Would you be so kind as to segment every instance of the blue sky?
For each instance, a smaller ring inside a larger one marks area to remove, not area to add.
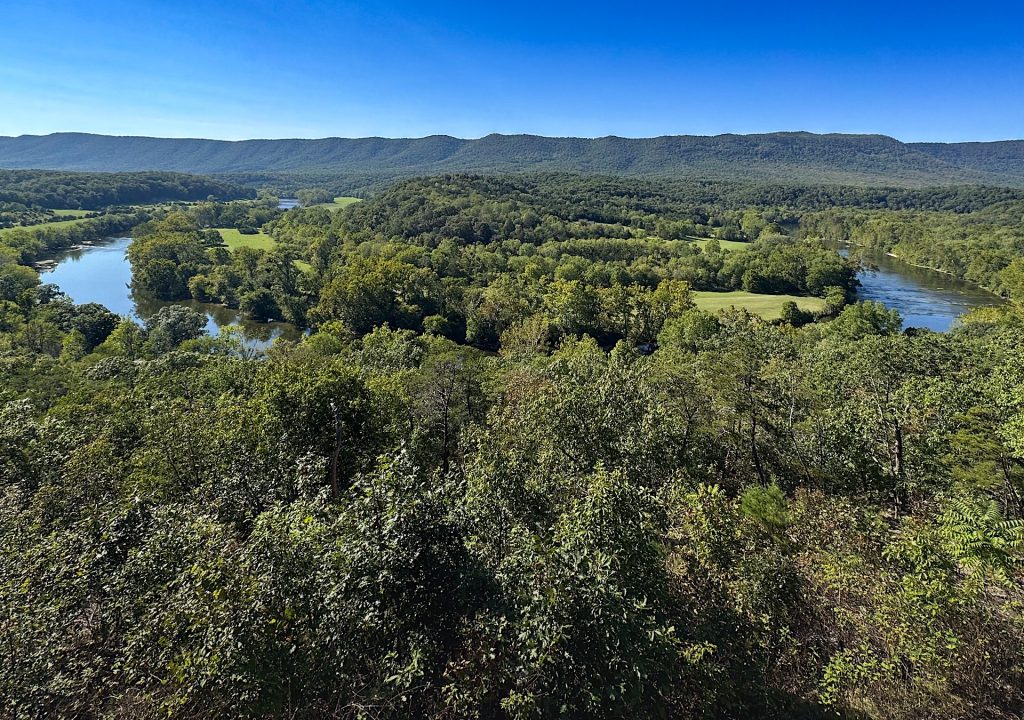
[[[473,138],[493,132],[576,136],[745,133],[784,130],[885,133],[906,140],[986,140],[1024,137],[1024,15],[1021,4],[886,2],[693,3],[511,2],[391,2],[122,0],[0,2],[0,136],[72,130],[103,133],[215,138],[361,136],[412,137],[440,133]]]

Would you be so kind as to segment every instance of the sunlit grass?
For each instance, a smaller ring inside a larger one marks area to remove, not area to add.
[[[723,251],[728,251],[749,249],[751,247],[751,243],[742,241],[726,240],[719,239],[717,241]],[[694,243],[703,249],[712,240],[708,238],[690,238]]]
[[[336,210],[361,201],[360,198],[345,196],[335,197],[332,203],[322,203],[309,206],[312,207],[322,207],[331,210]]]
[[[781,315],[782,306],[788,301],[794,301],[800,309],[809,312],[820,312],[825,308],[825,302],[822,298],[790,295],[771,295],[751,293],[742,291],[721,292],[697,291],[692,294],[698,308],[710,312],[715,312],[732,306],[743,308],[767,320],[778,319]]]
[[[253,235],[242,234],[238,229],[230,228],[215,228],[219,232],[229,251],[233,252],[239,248],[244,247],[251,247],[260,250],[271,250],[276,244],[273,238],[265,234],[261,231]]]
[[[89,221],[89,218],[76,218],[74,219],[64,220],[27,226],[18,226],[0,229],[0,235],[7,234],[12,232],[25,230],[34,233],[41,230],[65,227],[74,225]]]

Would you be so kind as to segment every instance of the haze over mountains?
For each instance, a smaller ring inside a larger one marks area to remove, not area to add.
[[[0,137],[0,167],[95,171],[163,170],[207,174],[309,174],[380,179],[449,172],[565,171],[625,175],[685,177],[772,182],[918,186],[962,184],[982,184],[1024,187],[1024,140],[970,143],[905,143],[887,136],[790,132],[754,135],[675,136],[635,139],[607,137],[593,139],[544,137],[531,135],[490,135],[473,141],[438,135],[415,139],[343,138],[227,141],[199,139],[178,139],[63,133],[40,136]]]

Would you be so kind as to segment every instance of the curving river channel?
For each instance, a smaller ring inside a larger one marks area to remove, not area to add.
[[[857,295],[861,299],[878,301],[901,312],[906,327],[920,327],[942,332],[948,330],[960,315],[975,308],[1001,305],[1003,299],[980,288],[934,271],[915,267],[883,254],[858,254],[866,269],[860,277],[862,285]],[[131,238],[114,238],[103,242],[69,251],[55,259],[56,264],[43,270],[40,277],[43,282],[56,284],[76,303],[97,302],[119,314],[143,321],[169,302],[147,300],[134,296],[130,289],[131,268],[125,254]],[[220,305],[186,302],[184,304],[206,313],[208,331],[215,336],[224,327],[237,328],[246,344],[256,348],[265,347],[279,337],[298,339],[301,329],[286,323],[256,323],[244,319],[238,311]],[[849,248],[839,248],[840,255],[849,255]]]

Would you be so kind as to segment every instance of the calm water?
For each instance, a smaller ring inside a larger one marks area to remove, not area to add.
[[[232,326],[239,329],[246,345],[255,348],[267,347],[277,336],[295,340],[302,334],[295,326],[285,323],[256,323],[243,319],[238,311],[220,305],[199,303],[195,301],[174,303],[136,298],[130,290],[131,268],[125,255],[131,238],[115,238],[103,243],[70,251],[57,258],[57,266],[41,271],[41,282],[57,284],[75,303],[97,302],[118,314],[143,322],[162,307],[171,304],[183,304],[205,313],[207,317],[207,331],[215,336],[221,328]]]
[[[872,253],[854,250],[866,269],[860,276],[862,286],[858,292],[858,299],[880,301],[888,307],[897,309],[903,317],[905,327],[919,327],[941,332],[949,330],[959,316],[976,308],[1002,305],[1005,300],[976,286],[928,269],[914,267],[882,253]],[[839,248],[840,255],[850,256],[850,248]]]

